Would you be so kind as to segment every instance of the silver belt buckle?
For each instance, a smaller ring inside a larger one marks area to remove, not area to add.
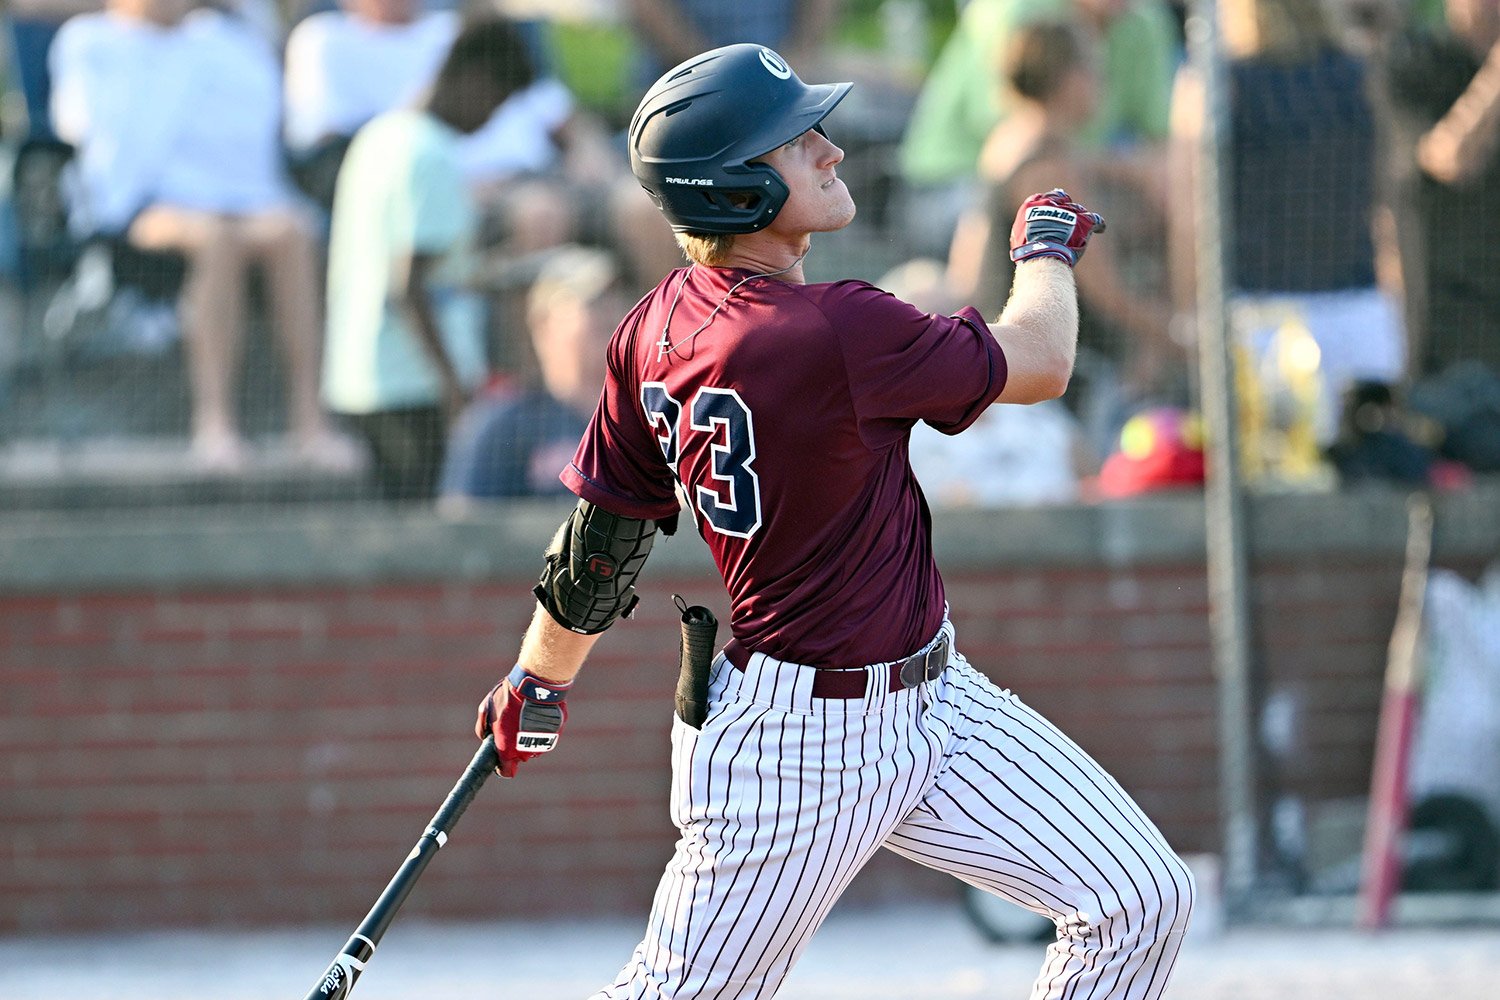
[[[915,687],[924,682],[937,678],[946,667],[948,658],[948,644],[947,637],[943,636],[924,653],[913,655],[903,662],[900,673],[901,682],[905,688]]]

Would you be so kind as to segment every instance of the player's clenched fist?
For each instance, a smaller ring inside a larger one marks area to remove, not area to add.
[[[567,716],[566,695],[572,684],[547,681],[536,677],[517,665],[505,680],[494,688],[479,705],[475,731],[477,738],[493,733],[500,764],[498,770],[504,777],[514,777],[519,764],[554,748]]]
[[[1057,188],[1045,193],[1032,195],[1023,201],[1017,213],[1011,232],[1011,259],[1016,262],[1045,257],[1060,259],[1072,267],[1082,255],[1092,233],[1105,231],[1105,223],[1101,216],[1072,201],[1063,189]]]

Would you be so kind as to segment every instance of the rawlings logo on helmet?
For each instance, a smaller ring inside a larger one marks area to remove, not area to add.
[[[686,178],[670,176],[665,176],[664,183],[693,186],[714,186],[715,181],[711,178]]]
[[[759,51],[759,59],[763,66],[774,76],[785,81],[791,77],[791,70],[787,63],[776,53],[768,48],[762,47]]]

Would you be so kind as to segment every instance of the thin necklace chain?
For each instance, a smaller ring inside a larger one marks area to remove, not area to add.
[[[685,338],[675,343],[669,341],[669,330],[672,319],[688,278],[696,264],[690,265],[683,273],[669,308],[658,343],[657,362],[689,343],[698,335],[704,331],[733,294],[743,285],[752,279],[773,277],[788,272],[800,264],[806,255],[805,252],[790,264],[778,270],[748,275],[731,286],[701,325]]]

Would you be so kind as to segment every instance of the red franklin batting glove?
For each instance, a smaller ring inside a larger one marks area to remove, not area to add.
[[[553,749],[567,717],[566,695],[572,684],[547,681],[536,677],[517,665],[505,680],[494,688],[479,705],[475,728],[475,735],[482,740],[486,734],[493,733],[499,762],[498,772],[505,777],[514,777],[520,764]]]
[[[1073,267],[1081,257],[1092,233],[1104,231],[1106,227],[1102,217],[1070,199],[1063,189],[1058,188],[1042,194],[1035,194],[1022,201],[1011,230],[1011,258],[1015,263],[1045,257],[1059,259]]]

